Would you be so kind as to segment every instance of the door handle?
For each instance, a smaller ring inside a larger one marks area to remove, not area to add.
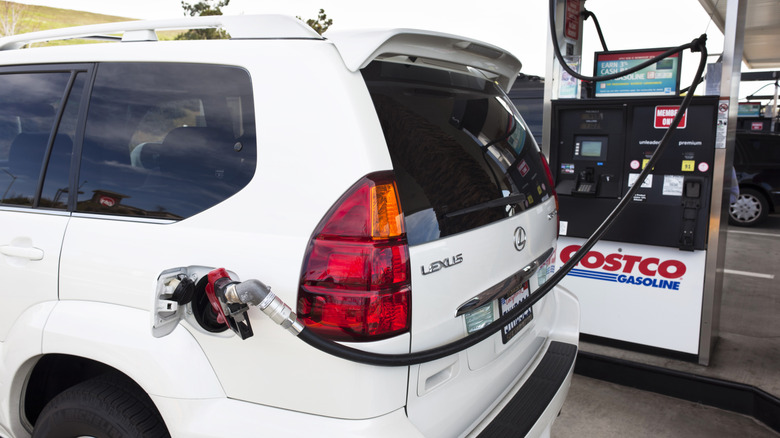
[[[4,245],[0,247],[0,253],[7,256],[12,257],[23,258],[28,259],[32,261],[38,261],[43,259],[44,253],[41,249],[33,247],[22,247],[10,245]]]

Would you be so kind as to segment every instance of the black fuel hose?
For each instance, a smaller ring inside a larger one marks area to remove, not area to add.
[[[608,51],[607,45],[604,37],[598,20],[595,14],[591,11],[587,10],[583,10],[580,15],[582,16],[584,21],[588,19],[588,18],[592,18],[601,44],[604,51]]]

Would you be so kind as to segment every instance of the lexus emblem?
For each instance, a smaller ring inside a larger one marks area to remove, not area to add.
[[[514,245],[517,251],[522,251],[526,244],[526,231],[522,227],[518,227],[514,233]]]

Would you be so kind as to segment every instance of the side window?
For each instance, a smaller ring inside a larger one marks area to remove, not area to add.
[[[38,73],[16,73],[0,74],[0,118],[0,203],[21,206],[33,206],[54,122],[71,75],[71,72],[42,72]]]
[[[772,134],[768,135],[764,135],[760,140],[761,155],[763,159],[763,163],[767,165],[775,165],[780,164],[780,136]]]
[[[182,219],[206,210],[241,190],[251,179],[255,171],[256,153],[252,88],[248,72],[238,68],[212,65],[161,63],[109,63],[99,65],[90,102],[78,182],[79,188],[77,211],[103,214],[174,219]]]
[[[739,164],[746,163],[744,164],[770,166],[780,164],[780,136],[772,134],[755,134],[737,135],[737,148],[738,156],[741,151],[744,157],[735,156],[735,162]],[[741,157],[742,161],[738,161]]]

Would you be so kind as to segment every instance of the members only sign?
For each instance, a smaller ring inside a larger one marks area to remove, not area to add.
[[[656,106],[655,108],[654,127],[658,129],[666,129],[670,127],[679,110],[679,106]],[[683,115],[677,129],[683,129],[686,127],[687,117],[687,111]]]

